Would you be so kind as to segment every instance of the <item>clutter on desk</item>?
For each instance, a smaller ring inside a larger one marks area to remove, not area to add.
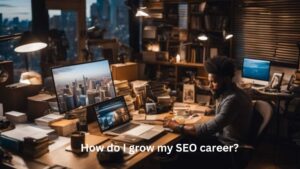
[[[124,157],[123,159],[124,154],[122,149],[119,149],[119,151],[111,151],[106,148],[102,151],[99,151],[97,154],[97,158],[100,164],[105,164],[120,163],[124,161]]]
[[[128,80],[114,80],[115,91],[116,91],[117,96],[122,96],[131,95],[132,91],[132,90],[129,85],[128,82]]]
[[[14,124],[12,123],[4,117],[0,117],[0,132],[2,132],[10,130],[14,128],[15,128]]]
[[[5,115],[7,119],[11,122],[16,123],[23,123],[27,121],[27,115],[24,113],[16,111],[8,111],[10,112],[6,112]]]
[[[85,133],[81,132],[75,132],[71,134],[71,146],[72,152],[77,153],[84,153],[81,150],[81,146],[84,145],[85,145]]]
[[[0,168],[9,169],[28,169],[28,167],[23,159],[19,156],[13,154],[6,150],[1,147],[0,148]]]
[[[17,125],[15,129],[7,131],[1,133],[0,138],[0,142],[2,147],[6,148],[11,151],[16,152],[22,153],[23,148],[22,143],[29,137],[37,141],[38,142],[45,139],[49,139],[48,134],[54,131],[55,130],[49,129],[43,129],[23,124],[25,125]]]
[[[31,158],[36,158],[41,156],[50,151],[48,147],[50,143],[49,139],[50,138],[46,137],[39,139],[35,139],[30,137],[26,137],[24,138],[23,147],[23,155],[24,155]]]
[[[55,100],[55,104],[56,103],[55,96],[53,95],[42,93],[29,97],[27,97],[28,107],[28,117],[29,121],[32,121],[37,118],[41,117],[45,115],[44,112],[48,110],[58,111],[58,108],[55,110],[50,107],[50,102]],[[53,104],[52,102],[51,104]]]
[[[129,112],[131,115],[134,110],[135,112],[134,100],[131,95],[128,95],[124,96],[125,101]]]
[[[56,121],[60,120],[64,118],[64,116],[59,114],[52,114],[54,113],[43,116],[39,118],[37,118],[34,120],[37,125],[42,126],[48,126],[52,123]]]
[[[68,136],[72,133],[76,131],[77,131],[77,125],[78,119],[62,119],[51,123],[50,126],[52,128],[56,131],[59,136]]]

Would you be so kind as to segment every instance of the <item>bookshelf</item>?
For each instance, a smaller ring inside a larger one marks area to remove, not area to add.
[[[174,63],[163,61],[156,61],[154,62],[145,62],[145,64],[147,64],[156,69],[160,77],[156,77],[157,79],[158,80],[163,81],[167,84],[173,89],[181,88],[183,79],[187,77],[186,73],[187,71],[191,71],[195,73],[196,78],[200,80],[205,81],[207,80],[207,74],[204,69],[204,65],[200,63]]]
[[[218,1],[152,1],[148,1],[143,5],[148,7],[150,17],[144,19],[142,25],[143,60],[151,69],[155,69],[153,72],[157,74],[153,77],[159,80],[167,81],[175,89],[180,88],[183,81],[189,72],[200,79],[204,81],[207,77],[203,65],[208,58],[218,55],[229,55],[224,48],[228,47],[223,39],[222,33],[224,29],[228,30],[229,24],[231,2],[226,3]],[[201,41],[197,38],[202,32],[209,36],[209,41]],[[152,16],[153,11],[160,14],[161,18],[153,17]],[[180,57],[180,62],[176,64],[175,59],[178,54]]]

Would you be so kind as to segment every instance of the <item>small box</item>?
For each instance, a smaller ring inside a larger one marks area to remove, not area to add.
[[[51,123],[50,127],[54,129],[55,129],[55,131],[59,134],[57,135],[63,136],[67,136],[76,131],[77,130],[76,125],[76,124],[78,121],[78,119],[74,119],[70,120],[66,119],[62,119],[62,120],[55,122]]]
[[[138,68],[137,63],[129,62],[128,63],[120,64],[112,64],[111,66],[113,79],[116,80],[129,80],[127,81],[137,80],[138,78]]]
[[[23,113],[15,111],[9,111],[11,112],[6,112],[5,115],[7,119],[11,122],[18,123],[23,123],[27,121],[27,117],[25,113]]]

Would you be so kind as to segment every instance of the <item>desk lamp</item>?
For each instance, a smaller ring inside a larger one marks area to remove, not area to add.
[[[43,42],[42,42],[30,32],[28,31],[27,31],[22,34],[22,35],[19,43],[14,50],[15,52],[20,53],[27,53],[37,51],[42,49],[48,46],[47,45],[47,44]],[[26,70],[28,71],[29,70],[28,57],[26,54],[25,62],[26,66]]]

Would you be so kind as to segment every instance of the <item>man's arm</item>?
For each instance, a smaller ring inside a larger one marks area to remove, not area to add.
[[[193,135],[191,136],[207,135],[214,134],[222,129],[233,121],[236,117],[238,112],[236,109],[238,103],[235,97],[228,97],[220,106],[219,111],[215,118],[203,124],[189,125],[180,126],[176,121],[166,121],[164,124],[165,127],[168,127],[172,129],[176,132],[181,132],[184,134]]]

